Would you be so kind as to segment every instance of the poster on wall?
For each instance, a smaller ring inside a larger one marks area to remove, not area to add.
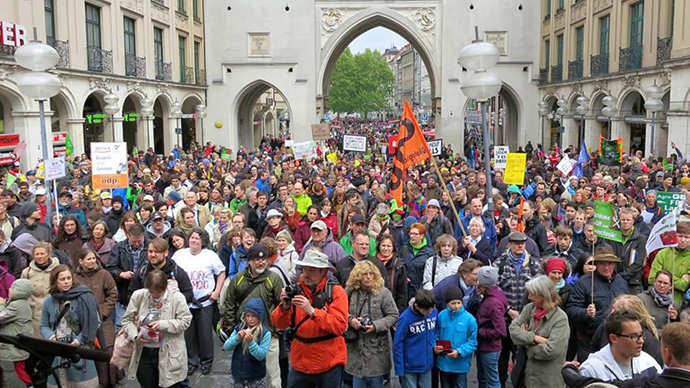
[[[343,135],[343,150],[345,151],[366,152],[367,146],[367,137],[360,135]]]
[[[124,188],[128,187],[127,152],[127,143],[115,143],[93,142],[91,145],[92,171],[92,185],[94,189],[101,189]]]

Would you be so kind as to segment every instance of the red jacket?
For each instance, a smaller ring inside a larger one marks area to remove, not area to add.
[[[321,217],[321,219],[328,227],[332,231],[333,235],[333,239],[337,241],[339,238],[338,220],[337,215],[333,212],[331,212],[328,216],[324,217]]]
[[[337,365],[345,365],[347,361],[347,351],[345,341],[342,335],[348,327],[348,299],[345,291],[340,285],[333,285],[332,302],[321,309],[315,309],[314,316],[304,322],[296,332],[296,336],[304,338],[312,338],[335,334],[335,338],[308,344],[302,342],[296,338],[292,342],[290,354],[290,362],[296,371],[307,374],[317,374],[325,372]],[[295,308],[295,326],[307,315],[302,309],[291,305],[290,309],[284,310],[281,303],[272,311],[271,320],[276,329],[284,330],[291,326],[292,312]],[[302,289],[303,294],[314,304],[314,298],[311,289],[300,279],[298,284]],[[317,287],[317,291],[325,289],[328,278],[325,276]]]
[[[305,215],[298,224],[297,228],[293,236],[295,243],[295,248],[297,252],[301,252],[304,245],[308,242],[311,237],[311,225],[312,223]]]

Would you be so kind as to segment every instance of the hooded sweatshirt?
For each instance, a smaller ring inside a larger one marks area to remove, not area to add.
[[[258,316],[261,322],[263,321],[265,314],[264,304],[260,298],[251,298],[244,307],[242,314],[242,321],[234,330],[232,334],[226,341],[224,345],[224,350],[233,352],[232,356],[231,371],[233,378],[237,381],[254,381],[263,379],[266,374],[266,356],[268,352],[270,344],[271,334],[270,330],[263,324],[261,331],[262,337],[251,341],[245,354],[243,347],[243,340],[237,336],[240,331],[248,328],[244,316],[248,311]]]
[[[599,378],[605,381],[619,380],[621,381],[630,379],[634,377],[623,373],[612,353],[610,343],[603,348],[597,352],[589,355],[588,359],[581,365],[580,372],[583,376]],[[655,368],[657,373],[663,372],[661,368],[652,356],[643,351],[640,355],[632,359],[631,365],[633,374],[638,375],[646,371],[650,368]]]
[[[413,307],[414,299],[412,299],[409,306],[400,316],[395,333],[394,342],[394,355],[395,375],[402,376],[408,373],[424,373],[430,370],[434,365],[434,358],[433,349],[436,339],[435,328],[438,311],[434,308],[430,314],[426,316],[423,315]]]
[[[6,302],[0,303],[0,334],[14,336],[20,334],[28,336],[33,336],[32,313],[30,303],[28,299],[32,293],[33,285],[31,281],[26,279],[18,279],[13,284],[11,289],[12,297]],[[0,343],[0,360],[12,362],[26,360],[29,356],[28,352],[19,349],[9,344]]]

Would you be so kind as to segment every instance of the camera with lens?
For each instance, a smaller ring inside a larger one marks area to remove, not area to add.
[[[285,287],[285,292],[288,298],[288,299],[292,300],[295,296],[303,294],[302,293],[302,289],[297,285],[289,285]]]
[[[62,343],[67,344],[71,344],[74,340],[75,339],[73,335],[66,335],[68,336],[58,337],[57,336],[56,341]]]
[[[368,317],[361,317],[363,318],[358,318],[358,321],[360,325],[359,331],[363,333],[367,331],[368,327],[373,325],[373,321]]]

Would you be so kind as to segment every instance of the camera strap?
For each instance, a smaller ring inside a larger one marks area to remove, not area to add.
[[[296,315],[296,308],[293,304],[292,308],[291,319],[291,323],[290,327],[292,331],[294,338],[295,339],[303,343],[308,344],[320,342],[330,340],[341,336],[342,335],[331,334],[315,337],[311,337],[307,338],[299,336],[297,333],[298,329],[311,317],[307,315],[295,325]],[[329,281],[326,285],[325,290],[323,291],[326,295],[326,303],[330,304],[332,301],[332,285]],[[314,295],[314,299],[316,299],[316,295]]]

